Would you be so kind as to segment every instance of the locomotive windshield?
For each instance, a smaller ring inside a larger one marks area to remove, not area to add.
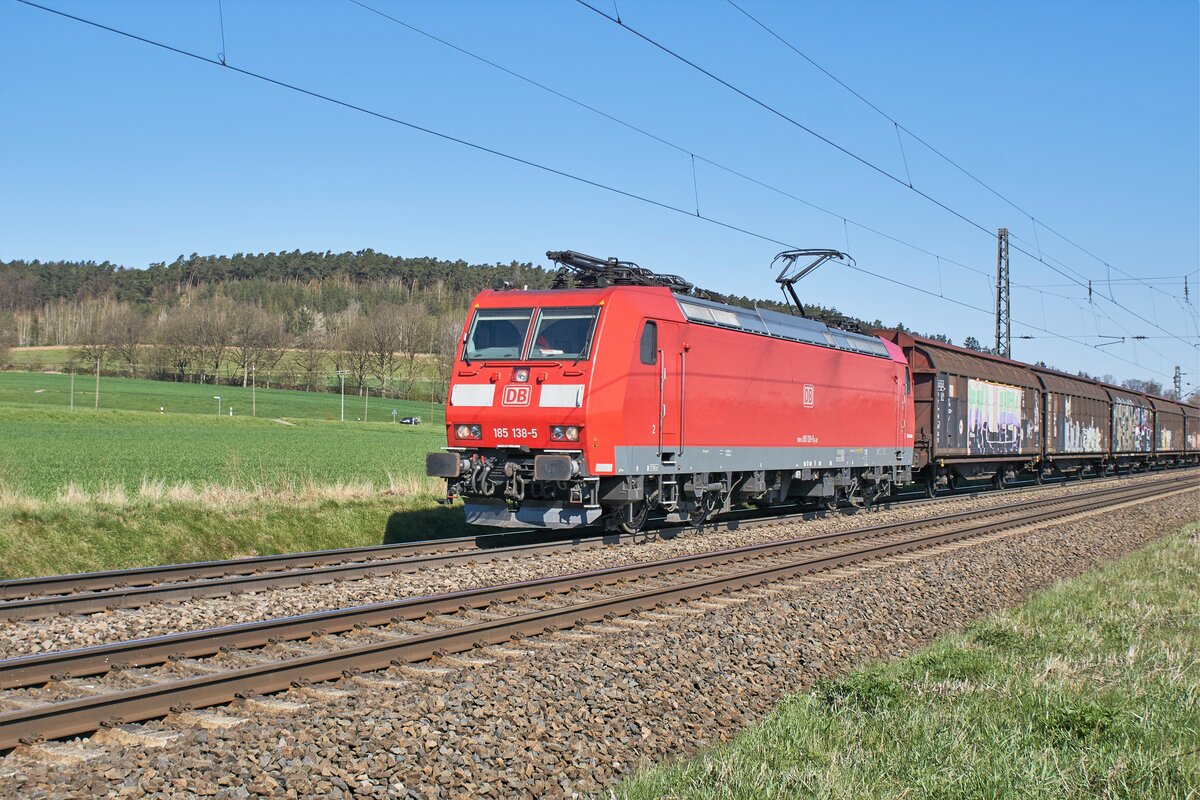
[[[533,312],[533,309],[478,309],[473,320],[464,350],[463,356],[465,360],[508,359],[519,359]]]
[[[547,359],[580,360],[587,358],[599,310],[598,306],[577,308],[546,308],[540,312],[536,330],[529,348],[527,359]]]

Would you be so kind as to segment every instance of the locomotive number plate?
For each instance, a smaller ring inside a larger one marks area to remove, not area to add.
[[[532,439],[537,438],[537,433],[536,428],[528,428],[516,427],[512,428],[502,427],[497,427],[493,429],[493,436],[497,439],[506,439],[510,438],[517,439]]]

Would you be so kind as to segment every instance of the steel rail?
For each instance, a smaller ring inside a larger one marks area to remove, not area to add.
[[[979,511],[966,511],[908,522],[893,523],[813,535],[669,558],[508,584],[316,612],[158,636],[10,658],[0,661],[0,688],[31,686],[50,680],[100,674],[115,668],[149,666],[177,658],[211,655],[224,648],[244,649],[284,640],[301,639],[315,634],[345,632],[356,626],[386,625],[397,619],[413,620],[429,614],[451,612],[463,608],[483,608],[494,602],[507,602],[535,590],[547,595],[576,588],[588,581],[593,588],[647,575],[749,559],[813,547],[947,524],[981,516]],[[1139,493],[1148,485],[1109,488],[1073,497],[1042,498],[985,510],[988,517],[1054,505],[1070,504],[1101,495]]]
[[[1116,504],[1195,490],[1191,485],[1183,488],[1158,485],[1108,493],[1108,497],[1090,498],[1065,508],[1040,509],[1030,514],[858,549],[853,551],[771,565],[544,610],[368,644],[106,694],[41,705],[0,715],[0,750],[11,748],[22,742],[79,735],[113,723],[139,721],[163,716],[174,710],[218,705],[249,694],[278,692],[292,687],[423,660],[442,653],[454,653],[506,642],[518,637],[604,620],[676,602],[696,599],[867,560],[1096,510]]]
[[[115,668],[149,666],[173,659],[211,655],[227,648],[242,649],[317,635],[343,632],[355,627],[384,625],[397,620],[415,620],[427,615],[456,611],[465,608],[483,608],[495,602],[507,602],[535,591],[545,595],[569,591],[588,581],[591,587],[614,584],[629,578],[769,556],[796,550],[954,523],[966,519],[1020,512],[1048,506],[1077,504],[1095,497],[1120,493],[1139,494],[1151,486],[1174,485],[1178,480],[1092,491],[1082,495],[1039,499],[981,511],[957,512],[916,521],[900,522],[748,545],[726,549],[493,586],[211,628],[0,660],[0,690],[29,686],[59,678],[97,675]]]
[[[16,601],[107,590],[189,582],[333,565],[370,562],[452,551],[499,550],[514,546],[528,547],[569,544],[575,546],[616,544],[661,531],[653,528],[636,534],[620,534],[609,532],[570,535],[550,530],[528,529],[358,547],[264,555],[231,559],[148,566],[113,570],[0,580],[0,601]],[[825,511],[807,510],[798,514],[776,515],[778,519],[788,519],[798,516],[817,516]],[[516,545],[505,545],[501,543],[524,538],[539,540]],[[745,516],[764,513],[759,510],[738,510]],[[877,507],[890,508],[895,501],[890,500]],[[674,531],[681,530],[677,526],[658,526]],[[844,509],[849,513],[858,509]]]
[[[335,563],[394,557],[412,552],[425,553],[440,544],[444,549],[478,546],[476,540],[482,537],[471,536],[327,550],[257,556],[223,560],[187,563],[7,580],[0,582],[0,601],[49,594],[63,594],[137,585],[147,585],[169,581],[192,580]]]
[[[114,588],[102,590],[0,601],[0,622],[30,620],[63,614],[89,614],[120,609],[131,609],[154,603],[209,597],[220,597],[269,589],[316,585],[392,574],[413,572],[454,563],[484,562],[537,553],[597,548],[634,540],[647,534],[638,533],[565,539],[503,547],[432,552],[393,560],[339,563],[293,571],[240,575],[189,582]],[[708,523],[701,528],[706,531],[735,530],[740,527],[778,524],[821,516],[823,511],[804,511],[792,514],[743,518]],[[654,533],[666,539],[696,528],[685,525],[660,529]],[[424,540],[411,545],[435,546],[440,540]],[[937,498],[923,501],[936,504],[952,498]],[[316,551],[311,555],[319,557],[323,551]],[[230,562],[206,562],[215,565]]]
[[[637,540],[650,534],[669,537],[689,528],[667,523],[637,534],[601,533],[565,536],[535,529],[317,551],[277,554],[231,559],[15,579],[0,581],[0,620],[5,619],[3,608],[15,609],[17,614],[6,619],[33,619],[57,613],[94,613],[112,608],[133,608],[155,600],[155,592],[148,593],[146,602],[131,591],[135,588],[179,588],[199,582],[242,576],[258,576],[285,571],[351,564],[381,566],[393,559],[452,552],[501,552],[508,546],[556,549],[564,543],[576,548],[597,547]],[[738,525],[762,520],[783,522],[821,517],[832,512],[811,509],[782,515],[776,506],[774,514],[754,509],[735,510],[700,527],[705,530],[731,529]],[[890,509],[898,506],[936,505],[967,497],[1021,491],[1033,488],[1032,484],[997,490],[967,487],[930,498],[901,494],[875,504],[872,509]],[[93,597],[76,605],[67,602],[56,606],[51,597],[112,591],[108,598],[128,597],[125,603]],[[332,577],[333,581],[367,576],[371,573],[358,572]],[[524,538],[538,540],[507,546],[501,543]],[[850,516],[862,510],[847,506],[840,512]],[[169,599],[180,599],[187,594],[173,594]],[[244,585],[231,591],[248,590]]]

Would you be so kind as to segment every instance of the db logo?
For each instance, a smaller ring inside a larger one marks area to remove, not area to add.
[[[502,405],[507,406],[527,406],[530,404],[532,391],[531,387],[526,385],[509,385],[504,388],[502,395]]]
[[[805,384],[803,387],[803,406],[812,408],[814,405],[814,386],[811,384]]]

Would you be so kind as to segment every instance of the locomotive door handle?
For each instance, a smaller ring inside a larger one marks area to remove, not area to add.
[[[659,399],[659,419],[657,428],[658,452],[661,457],[663,450],[663,425],[665,421],[666,413],[665,395],[666,369],[663,350],[659,349],[657,351],[658,362],[660,366]]]
[[[680,395],[679,418],[679,432],[678,453],[683,453],[684,449],[685,388],[686,384],[686,356],[687,348],[685,347],[680,353]]]

